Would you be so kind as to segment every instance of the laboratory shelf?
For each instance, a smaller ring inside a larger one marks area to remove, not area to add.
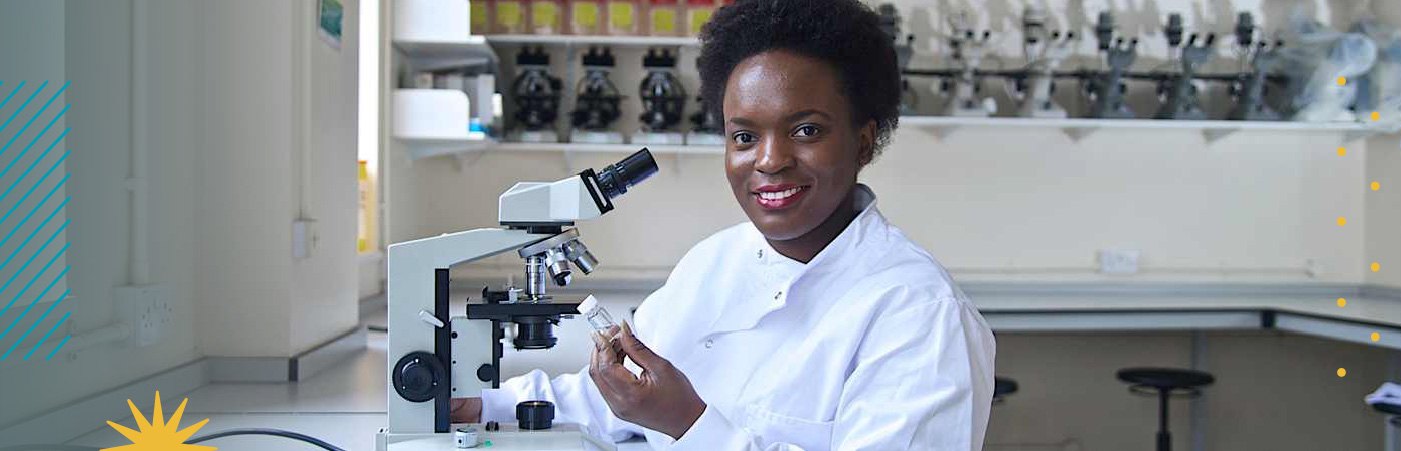
[[[697,47],[701,44],[697,37],[618,36],[566,35],[489,35],[485,38],[488,43],[497,44],[523,44],[557,46],[582,46],[601,45],[623,47]]]
[[[725,151],[723,146],[692,145],[658,145],[636,144],[598,144],[576,143],[499,143],[488,149],[493,151],[506,152],[570,152],[593,153],[610,153],[629,154],[645,147],[655,154],[678,154],[721,155]]]
[[[411,159],[415,160],[440,156],[458,156],[474,152],[490,149],[497,145],[496,141],[488,138],[483,132],[470,132],[469,136],[460,138],[431,138],[395,137],[405,145]]]
[[[1318,132],[1342,133],[1344,141],[1351,141],[1375,134],[1395,132],[1395,126],[1357,122],[1347,123],[1313,123],[1280,121],[1174,120],[1134,119],[1096,119],[1074,118],[1059,119],[1004,117],[970,117],[924,116],[901,116],[901,126],[927,128],[941,139],[961,128],[985,127],[1036,128],[1059,129],[1076,141],[1083,139],[1097,130],[1106,129],[1161,130],[1193,130],[1201,132],[1209,144],[1239,131]]]
[[[495,54],[482,36],[471,34],[469,19],[469,3],[465,0],[399,0],[394,3],[394,9],[392,42],[397,49],[404,53],[411,64],[418,70],[434,70],[444,68],[486,64],[496,60]]]
[[[430,71],[447,68],[488,64],[497,60],[496,53],[482,36],[470,36],[459,40],[394,40],[394,46],[404,53],[411,65],[418,70]]]

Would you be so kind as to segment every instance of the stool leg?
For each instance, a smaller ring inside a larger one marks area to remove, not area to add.
[[[1157,434],[1157,451],[1171,451],[1171,437],[1168,428],[1168,412],[1169,390],[1160,390],[1160,407],[1159,430]]]

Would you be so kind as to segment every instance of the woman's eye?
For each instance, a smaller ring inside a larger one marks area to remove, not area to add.
[[[746,132],[738,132],[733,135],[734,142],[741,144],[745,144],[752,143],[755,139],[754,135]]]
[[[814,125],[803,125],[798,128],[795,132],[795,136],[802,137],[812,137],[817,135],[821,131],[818,127]]]

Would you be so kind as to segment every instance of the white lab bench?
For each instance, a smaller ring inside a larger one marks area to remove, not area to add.
[[[1401,290],[1357,285],[1114,285],[1092,284],[991,285],[967,284],[964,288],[995,332],[1064,332],[1270,329],[1401,350]],[[1339,307],[1339,298],[1345,299],[1345,306]],[[1378,333],[1377,341],[1372,340],[1372,333]]]

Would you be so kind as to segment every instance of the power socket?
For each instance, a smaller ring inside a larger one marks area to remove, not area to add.
[[[158,343],[164,336],[172,323],[173,311],[168,291],[164,285],[121,286],[115,289],[114,297],[123,321],[131,330],[130,342],[138,347],[146,347]]]
[[[1119,250],[1107,249],[1098,251],[1099,272],[1103,274],[1120,275],[1129,275],[1139,273],[1139,263],[1140,251],[1136,250]]]

